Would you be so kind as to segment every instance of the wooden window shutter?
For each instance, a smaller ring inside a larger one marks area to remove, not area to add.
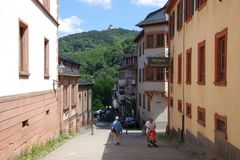
[[[194,0],[190,0],[190,16],[193,16],[194,12]]]
[[[186,84],[190,84],[191,82],[191,48],[187,50],[186,55]]]
[[[180,3],[178,3],[177,8],[177,28],[179,31],[180,25]]]
[[[178,56],[178,84],[181,84],[182,77],[181,73],[182,75],[182,56],[180,53]]]
[[[199,6],[199,0],[196,0],[195,5],[195,10],[198,10]]]
[[[175,12],[173,12],[173,35],[174,37],[175,27]]]
[[[173,76],[174,68],[173,61],[173,57],[171,60],[171,77],[170,82],[173,83]]]
[[[184,0],[184,20],[186,23],[187,19],[187,9],[188,5],[187,7],[188,1],[189,0]]]

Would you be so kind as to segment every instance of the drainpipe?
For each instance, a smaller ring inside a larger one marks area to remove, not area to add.
[[[62,113],[63,109],[62,106],[63,102],[62,104],[63,96],[62,97],[63,90],[62,86],[63,86],[61,83],[60,88],[60,92],[56,95],[58,96],[58,100],[60,108],[60,117],[59,121],[60,129],[60,135],[62,135],[62,119],[63,121]]]
[[[184,138],[185,122],[185,71],[186,67],[185,62],[185,49],[186,51],[185,46],[185,32],[186,28],[185,28],[186,26],[184,20],[185,22],[185,15],[184,17],[185,11],[185,7],[184,5],[183,8],[183,18],[184,16],[183,23],[183,37],[182,41],[183,39],[182,44],[183,49],[182,56],[182,80],[183,78],[182,85],[182,100],[183,98],[182,105],[182,125],[181,138],[181,142],[184,142]],[[185,5],[185,3],[183,4]]]
[[[168,70],[168,123],[166,129],[166,134],[169,135],[170,135],[170,101],[169,103],[170,99],[170,87],[171,83],[170,80],[171,82],[170,77],[172,80],[172,76],[171,78],[169,72],[173,70],[170,68],[174,66],[171,66],[170,65],[171,63],[168,65],[171,67],[167,67],[171,70]],[[170,53],[171,55],[170,46],[170,36],[169,32],[170,34],[170,30],[169,28],[168,35],[168,43],[167,41],[168,45],[168,56],[170,61],[171,59]],[[168,19],[168,29],[170,25],[170,22]]]

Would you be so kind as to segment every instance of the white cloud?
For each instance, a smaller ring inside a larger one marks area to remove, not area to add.
[[[63,19],[60,18],[59,21],[59,30],[61,35],[73,34],[76,33],[84,31],[80,28],[80,26],[83,21],[77,17],[76,16],[73,16]]]
[[[140,6],[157,6],[161,7],[165,5],[167,1],[168,0],[131,0],[132,3]]]
[[[101,6],[105,9],[110,9],[112,6],[112,0],[78,0],[78,1],[89,4],[89,5],[94,6]]]

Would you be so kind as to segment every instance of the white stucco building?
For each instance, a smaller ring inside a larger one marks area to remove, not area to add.
[[[168,36],[168,18],[165,12],[165,8],[162,8],[151,13],[141,22],[136,25],[143,29],[141,33],[134,39],[138,44],[138,106],[138,114],[142,123],[151,118],[156,122],[158,129],[165,129],[167,124],[168,117],[167,90],[168,92],[167,73],[167,68],[163,68],[156,65],[157,66],[150,65],[149,58],[157,58],[161,57],[165,58],[168,57],[167,34]]]
[[[12,95],[39,91],[52,89],[52,79],[57,79],[57,46],[58,48],[57,37],[57,0],[49,0],[50,6],[50,12],[42,5],[42,1],[36,0],[12,0],[11,2],[8,0],[0,0],[0,14],[1,26],[0,49],[2,57],[0,61],[0,68],[2,76],[0,82],[0,96]],[[49,68],[49,78],[44,78],[44,41],[48,39],[49,47]],[[27,53],[22,53],[27,57],[24,61],[28,67],[25,70],[28,76],[20,73],[20,65],[21,60],[20,51],[21,43],[20,39],[25,39],[24,47]],[[26,29],[21,38],[21,27],[22,30]]]
[[[52,81],[58,79],[58,38],[57,34],[58,20],[58,0],[0,0],[0,19],[1,23],[0,38],[0,49],[1,53],[0,66],[1,79],[0,80],[0,142],[0,160],[6,159],[17,155],[33,144],[39,142],[43,142],[55,136],[59,133],[59,110],[57,98],[58,91],[52,90],[55,86]]]

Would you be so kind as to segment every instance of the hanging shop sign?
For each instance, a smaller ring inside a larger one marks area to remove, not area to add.
[[[168,68],[170,66],[169,63],[169,58],[167,57],[148,57],[148,66],[151,67],[159,67]]]

